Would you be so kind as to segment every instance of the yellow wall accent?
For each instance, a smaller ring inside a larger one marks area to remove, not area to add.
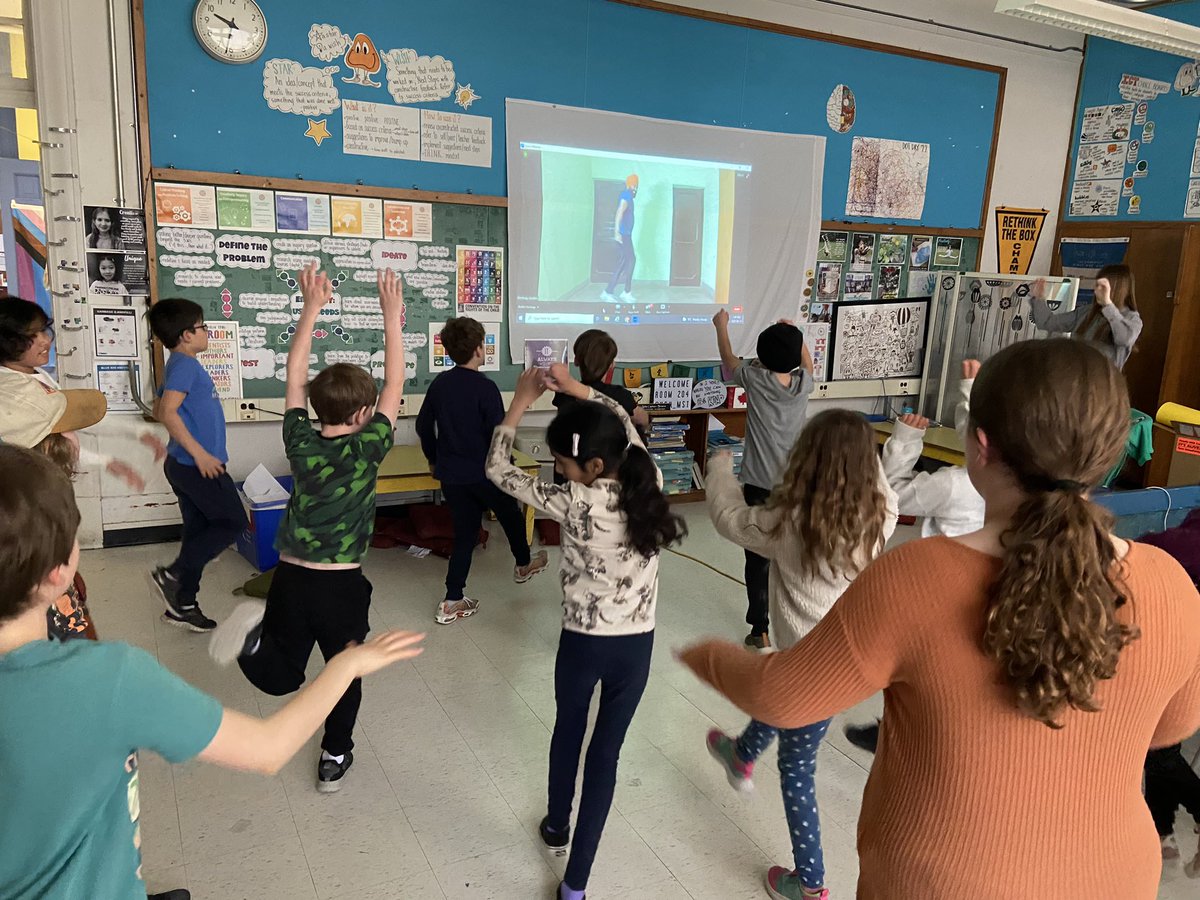
[[[16,108],[15,113],[15,119],[17,134],[18,158],[22,160],[40,160],[40,148],[37,143],[39,131],[37,109]]]
[[[735,176],[734,171],[727,169],[721,169],[719,175],[719,202],[715,299],[718,304],[727,304],[729,300],[729,285],[731,265],[733,230]]]

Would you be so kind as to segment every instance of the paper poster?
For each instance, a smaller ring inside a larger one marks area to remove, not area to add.
[[[1128,202],[1127,213],[1131,215],[1135,215],[1140,214],[1141,199],[1140,195],[1135,194],[1130,197]]]
[[[134,400],[127,363],[97,363],[95,367],[96,385],[106,398],[108,412],[140,412],[139,408]],[[135,363],[135,378],[141,379],[141,363]]]
[[[377,198],[338,196],[330,197],[330,204],[333,234],[338,236],[372,238],[381,238],[383,234],[383,202]]]
[[[845,290],[843,300],[865,300],[873,298],[874,282],[874,274],[869,272],[852,272],[847,273],[845,277]]]
[[[1144,125],[1148,119],[1149,105],[1148,101],[1142,101],[1137,104],[1133,121],[1133,125]]]
[[[1148,121],[1144,124],[1141,136],[1141,144],[1148,144],[1153,142],[1156,131],[1156,124],[1152,121]]]
[[[420,157],[422,161],[482,167],[492,167],[492,119],[487,117],[423,109],[420,113]]]
[[[207,228],[217,228],[215,192],[213,186],[164,183],[155,183],[155,195],[156,225],[161,226],[169,226]]]
[[[817,264],[816,275],[816,298],[821,301],[836,301],[839,296],[843,265],[837,262],[822,262]]]
[[[1089,107],[1085,108],[1081,122],[1080,141],[1084,143],[1107,141],[1123,141],[1129,138],[1136,105],[1131,103]]]
[[[276,58],[266,61],[263,67],[263,96],[269,108],[300,116],[321,116],[334,112],[341,103],[337,88],[333,81],[333,74],[339,71],[339,66],[307,67],[294,60]]]
[[[1148,101],[1168,92],[1171,88],[1171,83],[1129,74],[1123,74],[1119,86],[1119,93],[1122,98],[1129,101]]]
[[[392,200],[383,200],[384,236],[388,238],[402,238],[417,241],[432,241],[432,204]]]
[[[1042,209],[1021,209],[1000,207],[995,210],[996,220],[997,252],[1000,272],[1007,274],[1027,274],[1048,212]]]
[[[420,56],[414,48],[391,49],[383,55],[387,70],[387,90],[397,104],[429,103],[449,97],[456,86],[454,64],[440,56]]]
[[[279,191],[275,194],[276,212],[276,231],[282,233],[329,235],[331,228],[329,197],[323,194],[293,193]]]
[[[216,190],[216,199],[218,226],[220,229],[264,232],[274,232],[276,227],[274,192],[269,190],[222,187],[218,186]]]
[[[122,253],[98,251],[88,251],[86,260],[88,295],[95,297],[110,297],[148,294],[148,262],[146,253]]]
[[[196,357],[211,377],[219,397],[225,399],[242,397],[239,327],[237,321],[205,321],[208,332],[208,348]]]
[[[881,265],[879,271],[878,296],[882,299],[894,299],[899,298],[902,267],[897,265]]]
[[[908,239],[906,235],[880,235],[877,256],[879,264],[900,265],[905,264],[908,246]]]
[[[910,269],[928,269],[933,251],[933,236],[919,235],[913,235],[910,245]]]
[[[909,271],[907,282],[907,289],[903,296],[907,298],[931,297],[936,293],[938,277],[936,273],[928,271]]]
[[[1188,186],[1185,202],[1184,212],[1184,216],[1188,218],[1200,218],[1200,180],[1190,180]]]
[[[804,329],[804,340],[810,351],[814,368],[814,380],[821,383],[827,379],[828,365],[828,347],[830,327],[828,323],[808,324]]]
[[[1098,216],[1112,216],[1117,214],[1121,190],[1121,180],[1105,180],[1101,181],[1075,181],[1072,186],[1068,213],[1073,216],[1093,217]]]
[[[343,149],[344,154],[400,159],[417,160],[421,159],[421,110],[409,107],[399,107],[387,104],[347,99],[342,101]]]
[[[1140,141],[1135,139],[1128,142],[1128,148],[1126,158],[1126,163],[1131,164],[1136,163],[1138,160],[1140,145]]]
[[[1084,238],[1075,237],[1065,237],[1060,240],[1060,258],[1064,276],[1078,278],[1082,281],[1093,279],[1102,267],[1123,263],[1129,244],[1129,237]]]
[[[1128,142],[1095,143],[1080,145],[1076,163],[1075,178],[1083,180],[1121,178],[1128,153]]]
[[[1195,96],[1200,90],[1200,64],[1195,61],[1189,61],[1182,64],[1177,72],[1173,87],[1181,97]]]
[[[847,215],[894,219],[920,219],[923,213],[930,160],[930,144],[863,137],[855,137],[852,142],[851,167],[845,210]]]
[[[852,380],[909,377],[921,374],[924,353],[926,320],[929,306],[928,301],[840,306],[834,328],[834,352],[831,369],[831,380]]]
[[[829,323],[832,319],[833,302],[815,302],[817,303],[804,304],[801,309],[802,318],[809,323]]]
[[[132,307],[91,307],[92,321],[95,354],[96,359],[118,359],[135,360],[139,358],[140,345],[138,339],[138,312]]]
[[[933,260],[935,265],[944,267],[961,265],[962,238],[954,237],[936,237]]]
[[[504,249],[499,247],[467,246],[461,245],[456,247],[457,278],[456,291],[456,315],[469,316],[480,321],[498,322],[502,318],[504,294]]]
[[[524,343],[525,353],[525,369],[533,368],[546,369],[554,363],[567,363],[570,344],[570,339],[525,339]]]
[[[432,374],[454,367],[455,363],[448,354],[442,344],[440,333],[445,326],[446,322],[430,322],[428,346],[429,350],[429,366]],[[479,371],[500,371],[499,349],[500,345],[500,323],[483,323],[485,331],[484,344],[484,361]]]
[[[849,237],[848,232],[821,231],[819,237],[817,260],[822,261],[844,262],[846,258],[847,245]]]
[[[1129,176],[1123,180],[1121,196],[1124,197],[1128,197],[1132,196],[1136,182],[1133,176]]]
[[[1200,136],[1194,142],[1193,156],[1191,161],[1190,174],[1191,179],[1200,178]]]
[[[119,252],[130,251],[146,253],[147,243],[143,210],[136,208],[127,208],[100,206],[84,206],[84,228],[85,246],[88,251],[104,251]]]
[[[851,270],[858,271],[869,271],[873,269],[875,255],[876,235],[872,233],[855,233],[851,246]]]
[[[853,92],[847,85],[839,84],[833,89],[826,105],[826,115],[827,123],[832,130],[840,134],[848,132],[853,125],[856,117],[856,100]]]

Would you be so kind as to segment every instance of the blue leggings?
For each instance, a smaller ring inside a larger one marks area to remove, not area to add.
[[[791,729],[777,729],[753,719],[737,740],[736,751],[742,761],[752,762],[764,752],[777,735],[779,739],[778,761],[783,799],[792,843],[795,871],[804,887],[815,888],[824,886],[825,875],[815,783],[817,751],[830,723],[828,719],[803,728]]]

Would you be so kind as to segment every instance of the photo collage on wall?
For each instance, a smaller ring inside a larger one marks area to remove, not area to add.
[[[149,294],[147,239],[143,209],[106,206],[85,206],[83,223],[86,258],[80,277],[86,279],[86,291],[91,311],[96,360],[137,360],[141,347],[141,334],[138,320],[145,308],[144,298]]]

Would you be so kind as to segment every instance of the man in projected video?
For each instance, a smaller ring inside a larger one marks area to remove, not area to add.
[[[605,301],[618,301],[632,303],[636,301],[631,292],[636,258],[632,237],[635,218],[634,203],[638,190],[639,180],[637,174],[629,174],[625,182],[625,188],[620,194],[614,221],[614,236],[618,244],[618,261],[605,290],[601,292],[600,298]],[[612,295],[617,285],[623,279],[625,288],[619,296]]]

